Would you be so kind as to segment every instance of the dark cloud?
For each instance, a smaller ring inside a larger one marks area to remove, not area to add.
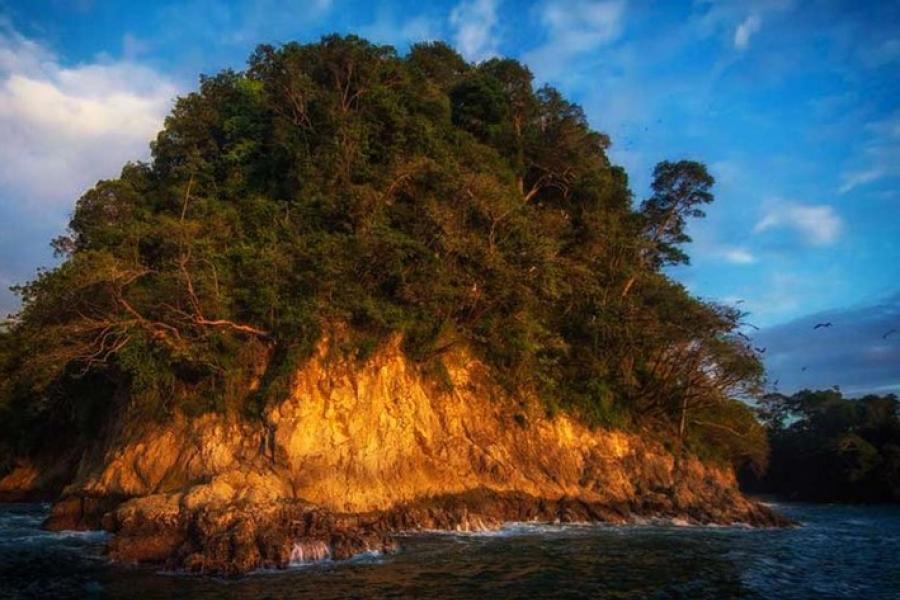
[[[787,323],[762,330],[755,337],[754,344],[766,348],[765,359],[770,381],[778,381],[778,391],[790,393],[802,388],[824,388],[838,385],[848,394],[855,395],[871,392],[900,392],[900,293],[896,293],[880,302],[870,306],[834,310],[808,315]],[[831,327],[814,329],[816,323],[833,323]],[[897,330],[893,334],[883,337],[889,330]]]

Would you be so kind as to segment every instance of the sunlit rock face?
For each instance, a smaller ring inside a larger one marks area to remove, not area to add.
[[[30,491],[36,489],[40,486],[41,474],[40,470],[30,461],[22,461],[17,465],[6,476],[0,479],[0,501],[14,502],[28,497]]]
[[[117,560],[162,562],[196,571],[238,573],[261,567],[282,567],[297,561],[346,558],[357,552],[391,550],[390,532],[422,528],[468,530],[494,529],[506,521],[627,521],[639,514],[682,518],[692,522],[745,522],[764,525],[779,523],[777,516],[738,493],[732,471],[685,458],[679,465],[662,446],[619,431],[591,430],[566,416],[546,417],[536,400],[510,397],[492,382],[486,369],[462,350],[443,359],[450,379],[439,386],[402,354],[397,338],[363,363],[330,351],[327,339],[295,375],[288,396],[268,408],[262,418],[251,421],[234,415],[178,416],[166,423],[124,422],[102,448],[87,455],[47,523],[52,529],[104,527],[116,533],[110,551]]]

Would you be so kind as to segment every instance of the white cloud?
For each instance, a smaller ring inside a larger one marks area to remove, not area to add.
[[[812,245],[821,246],[829,245],[836,241],[843,229],[843,221],[833,208],[828,205],[808,205],[786,202],[780,202],[767,212],[754,228],[753,233],[761,233],[772,229],[785,228],[792,229],[804,236],[806,242]]]
[[[464,0],[454,7],[450,15],[450,22],[454,30],[454,41],[457,48],[464,57],[472,61],[480,61],[491,57],[496,54],[498,45],[495,29],[497,22],[497,0]]]
[[[853,154],[854,169],[845,172],[842,177],[842,182],[838,190],[839,194],[845,194],[859,187],[882,179],[900,177],[900,111],[896,111],[883,119],[866,123],[864,129],[869,135],[862,148]]]
[[[0,183],[5,191],[0,201],[32,206],[68,208],[81,192],[100,178],[116,175],[125,161],[146,156],[149,141],[160,128],[177,90],[173,83],[151,69],[129,62],[104,62],[66,67],[46,48],[22,36],[6,25],[0,24]]]
[[[747,17],[736,29],[734,35],[734,47],[738,50],[744,50],[748,47],[750,39],[760,29],[762,22],[760,17],[754,14]]]
[[[844,175],[842,184],[838,191],[841,195],[847,193],[858,187],[878,180],[886,175],[885,170],[879,167],[875,167],[868,169],[849,173]]]
[[[545,4],[540,14],[540,20],[547,32],[547,39],[544,44],[526,53],[523,59],[543,78],[552,78],[566,68],[569,60],[574,57],[597,49],[616,40],[622,31],[626,5],[625,0],[613,0],[601,2],[582,0],[567,2],[560,0],[553,0]]]
[[[61,233],[76,199],[99,179],[116,176],[126,161],[148,157],[148,143],[160,128],[177,90],[172,82],[150,69],[129,61],[103,61],[67,67],[43,45],[24,37],[0,19],[0,271],[0,319],[17,308],[18,300],[5,289],[10,282],[30,280],[36,266],[53,264],[48,247],[50,238]]]
[[[564,45],[563,52],[583,52],[594,48],[598,45],[612,41],[618,36],[621,30],[621,22],[625,6],[624,0],[605,2],[592,2],[584,1],[573,3],[551,2],[546,5],[542,14],[542,22],[556,39]]]
[[[757,262],[757,258],[748,250],[741,248],[728,248],[722,251],[722,256],[727,262],[738,265],[747,265]]]

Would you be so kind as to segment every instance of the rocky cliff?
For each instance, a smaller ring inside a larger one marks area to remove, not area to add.
[[[343,558],[360,551],[390,549],[392,531],[431,528],[470,530],[499,527],[504,521],[628,521],[638,515],[679,518],[698,523],[744,522],[762,526],[785,524],[779,516],[740,495],[731,469],[706,465],[691,457],[678,461],[658,443],[636,434],[590,429],[565,416],[546,417],[537,402],[511,397],[492,381],[486,369],[462,350],[444,358],[449,381],[437,385],[405,357],[396,339],[363,363],[328,352],[328,342],[294,375],[289,394],[253,421],[231,415],[210,414],[190,419],[180,415],[164,423],[126,421],[79,462],[73,479],[55,504],[46,527],[56,529],[103,527],[111,531],[110,556],[121,561],[158,562],[202,572],[235,573],[324,557]],[[0,480],[0,491],[20,489],[40,479],[33,466],[24,465]]]

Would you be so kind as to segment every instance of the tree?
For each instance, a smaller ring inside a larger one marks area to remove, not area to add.
[[[900,491],[896,478],[900,470],[900,420],[898,416],[898,398],[892,394],[882,396],[868,395],[858,399],[845,398],[838,389],[817,390],[802,390],[792,395],[770,394],[762,399],[759,409],[761,419],[766,425],[772,451],[771,466],[758,485],[767,491],[810,500],[833,501],[900,502]]]
[[[608,137],[589,128],[583,111],[580,107],[565,100],[557,90],[549,86],[544,86],[536,92],[531,122],[526,132],[522,193],[526,202],[549,190],[554,190],[565,199],[570,199],[577,181],[587,175],[610,169],[604,152],[610,147]]]
[[[411,46],[407,61],[412,69],[420,73],[446,93],[471,69],[459,53],[446,43],[438,41],[417,43]]]
[[[709,192],[715,180],[708,172],[704,164],[694,161],[683,160],[676,162],[663,161],[655,166],[652,187],[653,195],[642,203],[640,215],[645,243],[640,250],[640,266],[656,270],[663,266],[688,262],[688,257],[679,246],[692,240],[685,231],[687,217],[702,218],[705,214],[700,206],[711,203],[715,197]],[[633,274],[627,281],[622,292],[623,297],[627,297],[638,276]]]

